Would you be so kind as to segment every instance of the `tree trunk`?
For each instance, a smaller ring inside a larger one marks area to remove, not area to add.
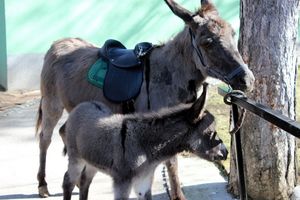
[[[296,62],[296,41],[298,21],[298,12],[299,0],[241,0],[241,29],[239,41],[239,49],[245,61],[253,72],[256,79],[255,84],[255,89],[248,97],[273,109],[278,111],[292,119],[295,119],[295,105],[296,75],[297,71]],[[294,137],[282,130],[260,118],[248,112],[241,133],[243,148],[245,174],[248,193],[248,197],[257,200],[287,200],[291,194],[296,183],[296,159],[295,155],[296,149]],[[230,182],[231,189],[237,194],[236,177],[236,171],[233,160],[231,169]]]

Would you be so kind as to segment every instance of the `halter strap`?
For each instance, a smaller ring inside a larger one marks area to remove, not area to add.
[[[191,42],[193,47],[197,54],[198,58],[199,58],[201,63],[203,67],[207,72],[208,73],[213,75],[223,80],[227,83],[229,83],[234,77],[238,75],[243,71],[243,67],[241,66],[235,69],[227,75],[225,75],[209,67],[208,66],[204,58],[200,48],[198,46],[196,42],[194,33],[192,32],[191,28],[189,28],[189,32],[191,37]]]
[[[191,40],[193,47],[195,50],[200,60],[200,61],[204,68],[207,68],[206,62],[205,62],[201,51],[198,47],[195,40],[195,37],[191,29],[192,28],[189,28],[189,32],[191,37]]]
[[[239,66],[241,67],[239,67],[235,69],[230,73],[226,76],[225,75],[224,80],[230,81],[231,80],[236,76],[240,74],[243,70],[243,67]]]

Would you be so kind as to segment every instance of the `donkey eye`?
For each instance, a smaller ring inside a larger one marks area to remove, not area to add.
[[[235,37],[236,36],[236,32],[232,31],[232,37]]]
[[[202,41],[201,42],[201,46],[205,47],[209,47],[213,42],[213,39],[211,38],[207,38]]]

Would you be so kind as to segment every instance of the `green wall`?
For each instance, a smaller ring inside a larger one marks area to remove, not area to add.
[[[183,28],[183,21],[173,14],[163,0],[66,0],[5,0],[7,48],[7,68],[8,90],[15,90],[26,89],[28,90],[39,89],[40,76],[44,55],[54,40],[66,37],[79,37],[89,41],[99,46],[103,45],[104,41],[110,38],[122,41],[128,48],[132,48],[137,42],[147,41],[157,44],[167,40]],[[222,16],[231,22],[235,29],[238,29],[239,21],[238,10],[239,12],[239,0],[214,0]],[[200,0],[176,0],[185,7],[193,11],[199,8]]]
[[[4,0],[0,0],[0,90],[3,90],[7,88],[7,66],[6,41],[5,21],[5,11]]]
[[[173,15],[163,0],[151,0],[147,1],[135,0],[128,0],[124,1],[116,0],[51,0],[47,1],[43,0],[6,0],[7,40],[8,41],[7,48],[9,54],[40,53],[45,53],[53,41],[63,37],[80,37],[101,46],[106,39],[111,38],[118,39],[125,43],[128,47],[132,47],[136,43],[142,41],[149,41],[155,43],[166,40],[183,28],[183,24],[180,19]],[[238,19],[239,5],[239,0],[214,0],[224,18],[230,20],[237,30],[239,23]],[[177,0],[178,2],[191,10],[197,10],[200,0]]]
[[[38,89],[40,73],[43,63],[43,58],[45,53],[49,48],[53,41],[66,37],[80,37],[93,43],[99,46],[103,44],[106,39],[117,39],[123,42],[128,48],[132,48],[136,43],[144,41],[152,42],[156,44],[167,40],[183,28],[183,22],[173,14],[163,0],[54,0],[5,0],[6,34],[7,58],[7,79],[9,90],[22,89]],[[238,32],[239,26],[239,0],[213,0],[223,18],[231,23],[234,29]],[[1,48],[0,56],[2,56],[0,62],[0,81],[5,82],[6,79],[1,77],[5,74],[5,60],[5,42],[5,31],[1,30],[0,40]],[[200,0],[175,0],[180,4],[194,12],[199,6]],[[5,27],[2,20],[4,12],[3,13],[4,0],[0,0],[2,8],[0,15],[0,29]]]

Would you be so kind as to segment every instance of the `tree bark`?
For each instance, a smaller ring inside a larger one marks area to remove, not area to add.
[[[240,8],[241,22],[239,44],[239,49],[243,58],[253,72],[256,79],[255,84],[255,89],[248,97],[273,109],[278,111],[292,119],[295,119],[295,109],[296,75],[297,71],[296,62],[296,43],[298,20],[298,12],[299,0],[241,0]],[[248,112],[241,133],[243,147],[245,175],[246,179],[248,193],[248,197],[257,200],[287,200],[291,194],[296,183],[296,160],[295,153],[296,151],[295,138],[289,134],[264,120]],[[236,176],[236,171],[233,159],[232,161],[230,183],[231,190],[237,193]]]

